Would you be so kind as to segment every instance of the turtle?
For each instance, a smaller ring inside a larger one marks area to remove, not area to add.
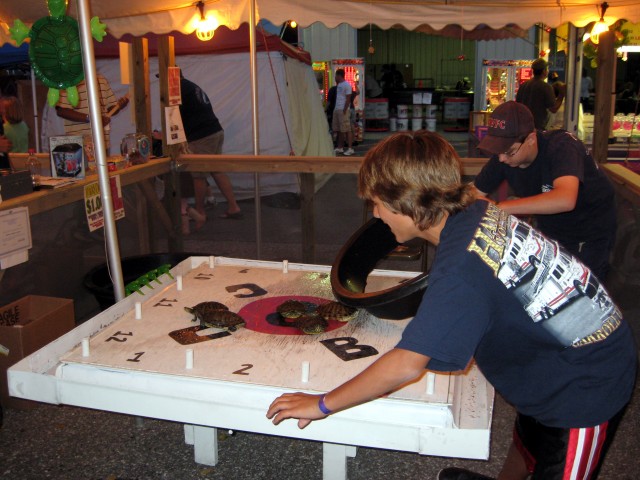
[[[200,321],[201,328],[218,328],[232,332],[245,325],[244,319],[236,313],[229,311],[228,307],[220,302],[210,301],[206,302],[202,302],[192,307],[184,307],[185,311],[191,313],[195,316],[192,321]]]
[[[276,310],[282,317],[291,319],[299,317],[306,313],[307,309],[307,305],[302,302],[295,300],[287,300],[279,305]]]
[[[336,301],[331,301],[321,305],[316,309],[316,313],[325,319],[329,321],[333,320],[343,322],[347,322],[354,319],[357,315],[357,309],[353,307],[348,306]]]
[[[296,319],[296,327],[300,329],[304,333],[310,335],[315,335],[324,333],[328,327],[328,323],[325,319],[320,316],[316,314],[305,314]]]
[[[36,76],[49,88],[47,98],[50,106],[55,106],[59,99],[61,89],[66,89],[67,96],[71,105],[75,107],[78,103],[78,97],[77,84],[84,80],[84,75],[78,24],[75,19],[66,15],[68,0],[47,0],[49,16],[38,19],[30,29],[19,19],[15,20],[13,26],[9,28],[10,35],[19,47],[26,38],[30,36],[29,56]],[[101,42],[106,34],[106,25],[100,22],[99,17],[93,17],[90,22],[90,27],[93,38]]]

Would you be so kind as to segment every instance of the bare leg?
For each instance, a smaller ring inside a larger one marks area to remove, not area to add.
[[[524,459],[516,447],[514,443],[511,443],[509,450],[501,471],[498,477],[498,480],[524,480],[530,476]]]
[[[236,201],[231,182],[228,176],[224,173],[219,173],[217,172],[212,174],[216,184],[228,203],[227,215],[231,214],[235,214],[241,211],[239,206]]]

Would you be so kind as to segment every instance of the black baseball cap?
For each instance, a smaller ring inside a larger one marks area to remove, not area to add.
[[[487,134],[480,142],[477,148],[492,154],[499,154],[507,151],[516,142],[535,130],[534,118],[527,106],[513,101],[509,101],[498,106],[490,116],[488,122],[488,129]]]

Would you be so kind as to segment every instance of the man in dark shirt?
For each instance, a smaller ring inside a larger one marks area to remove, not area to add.
[[[10,164],[8,154],[12,146],[11,142],[8,138],[4,136],[3,126],[0,121],[0,169],[10,169]]]
[[[496,108],[489,120],[488,134],[477,147],[494,155],[475,179],[475,186],[481,194],[492,193],[505,179],[518,198],[499,202],[500,208],[513,215],[535,215],[538,228],[542,233],[559,242],[592,269],[600,279],[605,280],[609,266],[609,256],[614,244],[616,224],[614,196],[614,190],[605,173],[600,169],[583,143],[564,130],[557,130],[546,132],[536,131],[531,114],[527,108],[515,102],[508,102]]]
[[[562,104],[564,97],[564,92],[556,97],[552,87],[544,81],[548,73],[546,61],[540,58],[532,63],[533,74],[534,76],[519,87],[516,97],[516,101],[525,105],[532,112],[535,122],[535,128],[541,130],[545,129],[549,116],[549,112],[556,113]]]
[[[182,102],[180,106],[180,112],[190,152],[197,154],[221,154],[224,140],[224,130],[215,114],[211,103],[207,95],[199,86],[185,78],[181,75],[181,88]],[[205,207],[205,200],[207,193],[207,181],[208,173],[192,172],[195,202],[195,213],[191,210],[187,212],[196,220],[196,229],[202,228],[206,220]],[[228,204],[226,212],[222,214],[220,218],[237,219],[242,218],[242,212],[236,201],[231,182],[226,174],[215,171],[212,175],[217,185]]]

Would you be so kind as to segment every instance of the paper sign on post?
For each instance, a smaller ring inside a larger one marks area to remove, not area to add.
[[[168,102],[170,106],[178,105],[182,103],[181,100],[180,67],[168,67]]]
[[[97,182],[89,184],[84,187],[85,210],[90,233],[104,227],[104,215],[99,185]],[[120,176],[110,177],[111,194],[115,220],[118,220],[125,217],[124,205],[120,181]]]
[[[181,118],[180,111],[178,106],[172,106],[170,107],[165,107],[165,116],[167,132],[167,136],[166,140],[168,145],[171,145],[186,142],[186,136]]]

